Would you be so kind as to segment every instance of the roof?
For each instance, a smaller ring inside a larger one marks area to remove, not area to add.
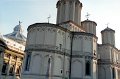
[[[26,41],[26,37],[23,35],[23,31],[20,20],[19,22],[19,25],[17,25],[14,27],[13,32],[5,35],[4,36],[14,40],[17,41],[18,41],[18,40],[22,42],[22,41],[25,42]]]
[[[106,31],[110,31],[114,32],[116,31],[108,27],[106,28],[105,29],[101,31],[101,33]]]

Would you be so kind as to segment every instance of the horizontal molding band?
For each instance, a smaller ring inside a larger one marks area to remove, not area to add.
[[[59,54],[62,55],[69,56],[70,58],[71,54],[71,51],[67,49],[65,49],[61,48],[63,49],[58,48],[60,47],[49,45],[36,44],[32,45],[27,45],[25,51],[25,52],[34,51],[42,51],[46,52]],[[72,58],[81,58],[94,59],[96,60],[97,58],[97,56],[93,56],[91,52],[89,55],[87,51],[87,53],[84,52],[84,53],[81,51],[72,51],[72,54],[73,52]]]
[[[43,77],[41,76],[48,77],[48,75],[44,74],[38,74],[28,73],[30,74],[26,73],[22,73],[22,75],[26,76],[24,75],[29,76],[29,75],[32,76],[40,76]],[[63,76],[59,75],[52,75],[49,77],[58,77],[63,78]]]

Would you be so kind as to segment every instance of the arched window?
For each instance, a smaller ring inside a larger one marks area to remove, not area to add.
[[[113,79],[115,79],[115,74],[116,76],[115,72],[115,69],[113,67],[112,70]]]
[[[4,63],[2,69],[2,74],[4,75],[8,74],[6,73],[7,69],[7,63]]]
[[[14,70],[14,65],[12,65],[10,66],[9,75],[13,76],[15,71]]]
[[[20,74],[21,69],[20,66],[19,66],[16,71],[16,75],[19,76]]]
[[[26,54],[27,56],[26,57],[25,70],[25,71],[29,71],[30,64],[31,58],[31,52],[30,52]]]
[[[2,50],[0,50],[0,55],[1,57]]]
[[[86,61],[85,66],[85,75],[90,76],[91,72],[91,66],[90,61]]]

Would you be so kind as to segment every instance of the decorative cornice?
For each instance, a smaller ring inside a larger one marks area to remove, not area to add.
[[[61,49],[60,51],[60,48],[56,46],[46,45],[38,44],[36,45],[30,45],[26,46],[25,52],[30,51],[43,51],[51,53],[55,53],[67,56],[70,56],[70,50],[65,49]]]
[[[30,25],[27,30],[29,31],[30,29],[40,27],[52,27],[58,29],[60,29],[66,32],[66,31],[69,32],[71,32],[69,30],[60,26],[56,24],[46,23],[36,23],[31,25]]]
[[[111,47],[115,49],[119,52],[119,49],[112,45],[108,43],[106,44],[98,44],[98,47],[107,46]]]
[[[71,20],[70,20],[68,21],[67,21],[57,24],[59,26],[65,24],[70,23],[74,25],[83,30],[86,30],[79,25]]]
[[[97,23],[94,21],[88,20],[83,21],[81,22],[82,24],[88,22],[86,23],[90,22],[88,23],[94,23],[97,27]]]
[[[84,32],[72,32],[72,34],[77,35],[82,35],[94,37],[97,39],[99,38],[93,34]]]

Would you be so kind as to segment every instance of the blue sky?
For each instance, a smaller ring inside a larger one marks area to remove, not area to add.
[[[19,20],[22,22],[22,25],[24,29],[24,33],[26,37],[27,31],[27,27],[32,24],[38,22],[47,22],[47,18],[50,14],[51,15],[50,22],[52,23],[56,23],[56,4],[57,0],[0,0],[0,33],[5,34],[7,34],[12,32],[14,27],[17,25]],[[109,23],[109,27],[115,30],[116,30],[116,48],[117,46],[120,50],[120,35],[119,37],[120,31],[119,33],[120,27],[120,20],[119,22],[120,16],[120,0],[86,0],[79,0],[83,3],[82,14],[82,20],[84,20],[86,19],[85,16],[87,12],[90,14],[90,18],[88,19],[95,21],[97,24],[97,35],[99,38],[98,42],[101,43],[101,42],[100,36],[101,37],[100,31],[107,27],[107,25],[105,24]]]

